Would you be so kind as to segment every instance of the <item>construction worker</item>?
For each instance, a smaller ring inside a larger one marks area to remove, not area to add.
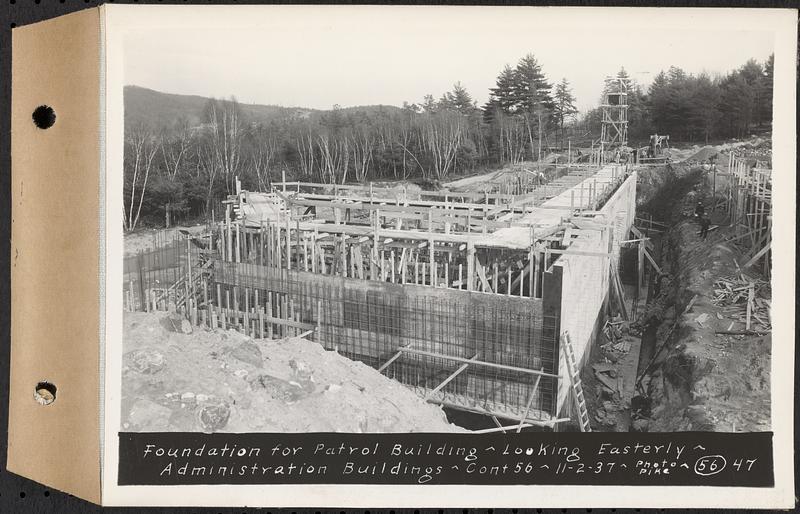
[[[705,213],[704,206],[702,202],[697,202],[697,204],[694,211],[694,216],[697,217],[701,218],[703,217]]]
[[[704,240],[706,239],[710,224],[710,219],[702,214],[699,219],[701,230],[699,236]]]

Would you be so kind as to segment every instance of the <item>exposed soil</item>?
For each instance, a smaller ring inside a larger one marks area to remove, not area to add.
[[[193,226],[178,226],[167,229],[140,229],[133,232],[126,233],[124,236],[124,256],[126,257],[135,255],[142,251],[146,252],[162,246],[167,242],[176,238],[179,230],[186,230],[193,233],[197,232],[201,232],[205,230],[205,225],[197,225]]]
[[[715,280],[736,275],[746,280],[763,279],[755,269],[741,270],[737,266],[745,260],[737,247],[728,242],[734,232],[727,225],[724,211],[711,212],[714,203],[701,168],[674,166],[668,169],[655,168],[643,171],[642,209],[671,225],[662,238],[661,265],[665,274],[656,286],[658,292],[639,322],[643,329],[649,327],[655,330],[653,359],[640,363],[640,374],[646,372],[640,384],[633,426],[635,430],[660,431],[707,430],[716,431],[761,431],[770,429],[770,370],[771,336],[714,334],[716,330],[744,330],[739,314],[712,302]],[[699,226],[692,215],[696,202],[702,202],[711,216],[712,230],[705,241],[699,237]],[[649,192],[648,185],[655,186],[655,190]],[[764,299],[769,302],[768,289]]]
[[[122,382],[122,429],[128,431],[288,432],[457,432],[464,430],[449,423],[442,409],[426,402],[409,389],[362,363],[349,360],[307,339],[255,340],[235,331],[213,330],[189,326],[188,322],[167,313],[125,313]]]
[[[771,336],[715,334],[719,330],[744,330],[740,309],[715,303],[715,281],[732,276],[746,282],[764,280],[755,269],[740,270],[739,265],[747,260],[732,240],[735,236],[722,209],[713,212],[714,202],[709,180],[701,166],[674,164],[640,169],[637,196],[637,217],[657,219],[668,227],[664,233],[650,233],[663,275],[651,274],[650,297],[634,323],[621,325],[620,341],[631,344],[629,352],[615,350],[615,344],[601,333],[582,376],[593,427],[595,431],[762,431],[770,429],[770,372]],[[693,214],[697,202],[702,202],[713,226],[705,241],[699,235],[699,225]],[[768,302],[770,294],[768,284],[759,290],[760,301]],[[635,388],[629,389],[630,381],[636,381]],[[768,334],[768,326],[758,328]]]

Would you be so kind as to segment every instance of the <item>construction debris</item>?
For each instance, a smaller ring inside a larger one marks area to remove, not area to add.
[[[753,278],[741,271],[735,275],[718,279],[713,283],[714,295],[711,300],[714,305],[719,306],[728,318],[745,323],[748,331],[755,320],[761,332],[771,331],[770,312],[770,284],[764,280]]]

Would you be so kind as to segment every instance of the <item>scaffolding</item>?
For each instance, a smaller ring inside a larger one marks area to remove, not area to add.
[[[609,77],[605,78],[604,99],[601,106],[602,112],[601,134],[600,143],[601,162],[611,162],[615,157],[617,149],[621,152],[628,142],[628,93],[630,86],[629,79],[621,77]]]
[[[725,210],[731,225],[735,230],[733,241],[746,247],[746,263],[741,267],[760,266],[764,277],[770,277],[771,271],[772,202],[772,170],[759,163],[751,166],[745,159],[739,159],[731,152],[729,156],[727,173],[723,176],[729,181],[723,197],[719,203],[716,194],[718,175],[715,167],[712,178],[715,194],[715,202],[714,209],[720,208]],[[720,173],[719,181],[724,178]]]

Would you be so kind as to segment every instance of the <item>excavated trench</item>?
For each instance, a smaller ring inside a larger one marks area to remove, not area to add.
[[[712,302],[715,280],[740,272],[737,262],[741,256],[725,239],[727,224],[724,211],[711,212],[711,223],[719,228],[704,240],[698,236],[699,226],[693,215],[695,204],[704,202],[707,214],[713,202],[706,187],[702,169],[676,165],[662,168],[650,168],[641,172],[637,203],[637,217],[644,218],[651,216],[667,225],[664,233],[654,239],[663,275],[652,274],[647,305],[635,323],[642,335],[636,391],[630,406],[630,431],[666,431],[707,430],[724,431],[769,429],[770,413],[769,390],[771,336],[751,337],[718,336],[714,330],[727,327],[734,318]]]
[[[663,399],[654,397],[642,384],[643,378],[649,378],[655,369],[660,369],[672,386],[669,390],[670,399],[687,404],[691,401],[690,378],[686,371],[690,366],[678,359],[666,359],[667,351],[671,344],[685,335],[686,330],[677,326],[676,313],[683,311],[690,300],[686,300],[686,286],[677,280],[681,246],[673,229],[685,219],[686,204],[693,205],[697,188],[702,179],[701,170],[669,166],[650,168],[639,174],[641,178],[637,195],[637,217],[650,218],[660,221],[668,226],[663,234],[652,236],[664,275],[658,276],[654,273],[650,275],[649,296],[645,309],[636,322],[641,332],[641,343],[637,373],[636,395],[631,402],[631,430],[642,430],[647,423],[640,421],[651,419],[654,400],[658,402]]]

